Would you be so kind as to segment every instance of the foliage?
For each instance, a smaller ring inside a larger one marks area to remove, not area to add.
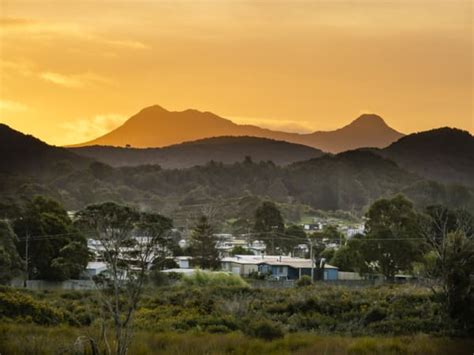
[[[247,333],[252,336],[269,341],[284,337],[284,332],[281,327],[281,326],[273,322],[266,320],[259,320],[249,324],[249,326],[247,329]]]
[[[441,206],[431,206],[426,209],[426,214],[422,220],[423,232],[428,250],[424,259],[425,275],[432,279],[439,280],[441,284],[442,295],[445,302],[446,312],[450,318],[472,328],[472,319],[474,315],[474,288],[472,284],[472,275],[474,271],[474,217],[465,210],[450,210]]]
[[[256,233],[256,239],[262,240],[267,242],[267,244],[270,248],[269,253],[274,256],[277,249],[284,249],[285,241],[282,237],[284,230],[284,223],[283,218],[278,208],[273,202],[265,201],[255,212],[254,232]]]
[[[140,213],[132,208],[111,203],[105,203],[98,205],[91,205],[77,214],[77,223],[95,239],[101,245],[101,253],[99,257],[107,263],[108,270],[102,273],[94,279],[98,290],[99,301],[104,309],[101,314],[102,339],[107,345],[110,351],[105,334],[108,319],[113,321],[115,340],[114,352],[119,355],[127,354],[132,337],[132,327],[133,317],[138,306],[153,261],[167,239],[166,235],[172,226],[171,220],[158,214]]]
[[[214,230],[207,217],[205,216],[201,216],[194,228],[191,235],[191,243],[190,250],[193,257],[193,262],[202,269],[216,269],[220,266],[218,249],[216,248],[217,238],[214,234]]]
[[[310,276],[304,275],[296,282],[296,286],[299,287],[303,287],[311,285],[313,283]]]
[[[20,257],[16,248],[17,238],[8,222],[0,220],[0,284],[4,284],[8,283],[11,279],[20,274],[24,269],[24,262]]]
[[[221,272],[216,273],[212,272],[201,271],[197,270],[191,275],[185,275],[182,280],[183,280],[184,284],[191,286],[208,287],[217,287],[221,286],[238,287],[247,287],[247,284],[240,276],[232,274],[228,274]]]
[[[306,244],[308,240],[306,233],[302,227],[298,225],[289,225],[285,230],[284,235],[279,242],[280,248],[281,251],[286,254],[294,251],[294,248],[300,244]]]
[[[239,255],[253,255],[254,253],[250,250],[242,246],[238,245],[232,249],[230,253],[232,256]]]
[[[367,221],[365,225],[366,235],[360,239],[359,247],[365,263],[373,270],[381,273],[389,280],[393,280],[397,272],[410,270],[414,261],[421,259],[421,252],[420,247],[421,243],[416,240],[420,238],[420,230],[418,222],[418,216],[412,203],[403,196],[399,195],[391,199],[381,199],[372,204],[366,215]]]
[[[236,332],[227,334],[214,334],[202,332],[159,332],[141,330],[136,333],[137,341],[130,347],[130,354],[145,355],[158,352],[164,355],[186,354],[207,355],[233,354],[240,355],[250,354],[279,355],[294,353],[303,355],[318,354],[349,354],[353,355],[396,354],[436,355],[447,354],[469,354],[474,345],[473,339],[465,339],[428,336],[419,334],[400,337],[356,337],[302,333],[293,333],[271,342],[247,336]],[[61,326],[49,328],[31,325],[1,324],[0,329],[0,351],[5,354],[37,354],[37,355],[90,353],[91,348],[87,334],[94,334],[97,330],[92,327],[81,329]],[[99,348],[100,353],[106,353],[106,348]]]
[[[59,202],[45,197],[36,197],[27,203],[21,214],[14,222],[15,233],[21,238],[18,244],[18,249],[22,257],[26,258],[26,249],[28,249],[27,270],[30,278],[61,281],[72,278],[78,278],[87,265],[89,256],[86,239],[74,226],[65,209]],[[28,248],[24,244],[28,242]]]

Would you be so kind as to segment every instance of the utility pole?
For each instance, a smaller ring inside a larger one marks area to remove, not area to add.
[[[28,287],[27,286],[27,282],[29,278],[29,233],[27,229],[26,233],[25,248],[25,275],[24,288]]]
[[[311,268],[311,281],[314,282],[314,265],[313,248],[313,244],[311,238],[308,238],[310,249]]]

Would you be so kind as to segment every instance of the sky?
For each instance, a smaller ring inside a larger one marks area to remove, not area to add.
[[[238,123],[256,124],[264,127],[295,132],[338,129],[364,113],[378,113],[390,125],[401,132],[408,133],[444,126],[458,127],[474,133],[474,59],[473,0],[206,0],[147,0],[86,0],[64,1],[34,0],[0,0],[0,121],[20,131],[34,135],[51,144],[63,145],[83,142],[97,137],[117,127],[142,108],[156,104],[171,110],[197,109],[214,113]]]

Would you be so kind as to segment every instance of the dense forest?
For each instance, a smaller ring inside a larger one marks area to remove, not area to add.
[[[178,224],[197,209],[213,208],[222,220],[234,217],[258,205],[257,201],[268,199],[278,203],[290,221],[296,221],[308,209],[364,211],[374,200],[401,192],[410,198],[419,207],[436,204],[474,209],[474,193],[471,186],[440,182],[400,167],[393,161],[371,150],[356,150],[333,155],[327,155],[281,167],[270,161],[256,162],[250,157],[232,164],[211,161],[204,165],[185,169],[164,169],[157,165],[115,168],[74,154],[66,149],[49,146],[30,136],[26,136],[3,125],[0,130],[2,137],[0,151],[3,158],[0,168],[0,190],[3,201],[10,203],[37,195],[51,196],[64,204],[68,210],[76,210],[94,202],[113,201],[156,210],[167,215],[172,215]],[[456,161],[466,165],[472,153],[468,151],[458,151],[451,154],[445,149],[442,154],[452,156],[451,164],[456,167],[459,178],[463,181],[470,177],[471,165],[459,170]],[[425,166],[432,164],[428,157]],[[469,135],[470,140],[466,146],[474,139]],[[418,170],[424,169],[418,164]],[[463,138],[465,133],[459,131]]]

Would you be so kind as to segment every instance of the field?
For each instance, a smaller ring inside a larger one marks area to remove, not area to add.
[[[471,354],[474,347],[474,341],[465,339],[453,339],[432,337],[424,335],[420,335],[400,337],[373,337],[323,336],[310,333],[291,333],[280,339],[272,341],[267,341],[246,336],[238,332],[223,334],[213,334],[197,331],[182,333],[173,332],[157,333],[146,331],[138,331],[130,350],[130,354],[148,354],[152,353],[167,354],[235,354],[346,354],[464,354]],[[79,354],[88,353],[89,346],[83,335],[93,332],[92,328],[76,328],[69,326],[43,327],[32,325],[11,325],[0,327],[0,350],[2,354]]]
[[[159,353],[164,354],[392,354],[472,354],[474,343],[464,329],[458,329],[443,317],[442,306],[429,290],[412,286],[386,286],[354,289],[323,285],[286,289],[259,289],[228,282],[224,279],[160,287],[149,286],[135,318],[136,330],[130,353],[137,354]],[[99,329],[98,305],[94,292],[65,291],[61,292],[35,292],[2,288],[0,292],[0,354],[82,354],[90,351],[88,338],[98,339]]]

